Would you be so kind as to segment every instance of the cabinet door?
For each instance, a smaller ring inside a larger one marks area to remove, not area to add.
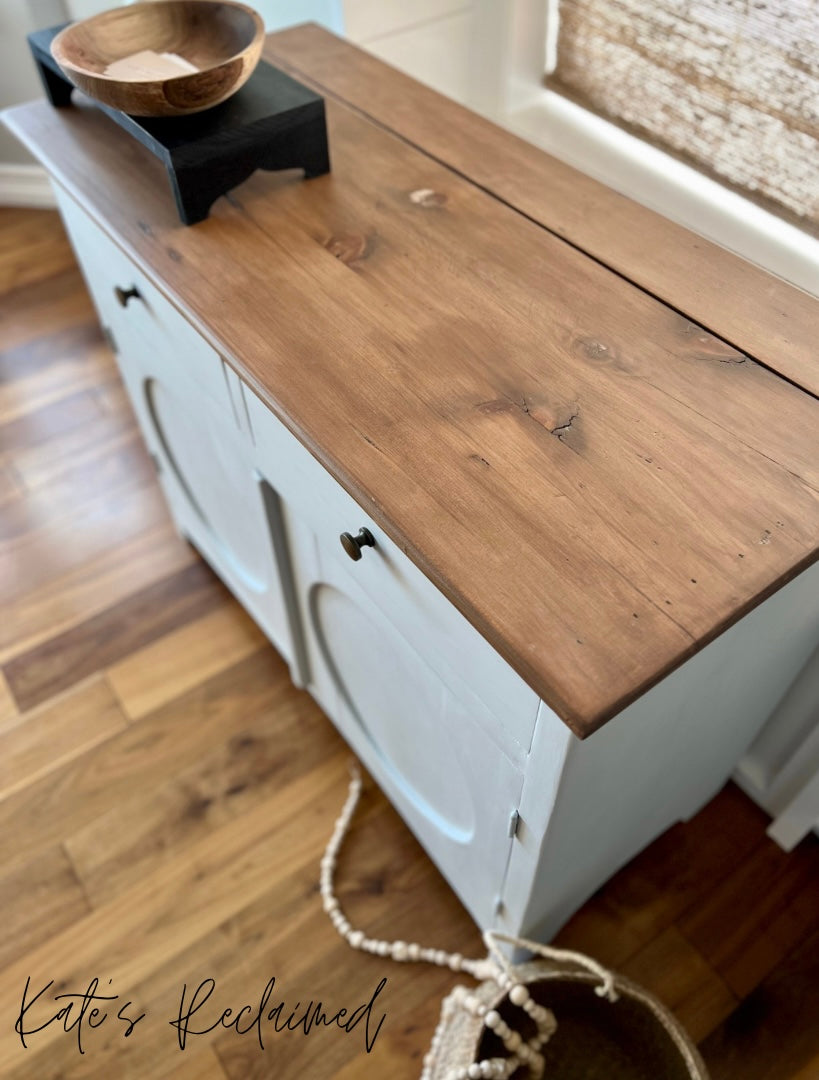
[[[251,439],[232,400],[222,360],[163,294],[156,289],[129,259],[65,193],[57,192],[60,210],[102,322],[117,353],[118,364],[177,526],[197,547],[290,663],[295,682],[304,681],[300,661],[303,654],[294,606],[285,603],[289,582],[288,557],[278,520],[279,504],[274,492],[255,471]]]
[[[285,600],[288,553],[274,542],[282,534],[274,519],[278,509],[276,497],[255,470],[250,439],[239,426],[230,407],[221,409],[174,366],[174,356],[165,352],[160,344],[130,332],[119,322],[116,340],[119,364],[149,448],[159,468],[160,480],[180,531],[192,541],[291,664],[300,652],[294,645],[294,624]],[[295,670],[294,678],[301,683],[301,671]]]
[[[480,925],[492,924],[496,897],[500,894],[510,849],[510,817],[518,805],[522,776],[518,769],[486,734],[482,704],[454,679],[448,683],[426,661],[355,581],[356,563],[348,570],[328,546],[305,543],[303,525],[295,548],[299,588],[309,656],[311,690],[407,822]]]

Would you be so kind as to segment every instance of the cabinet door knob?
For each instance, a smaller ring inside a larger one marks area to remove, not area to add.
[[[371,533],[366,527],[362,527],[356,536],[348,532],[341,533],[340,540],[343,548],[347,555],[354,561],[360,560],[362,556],[362,548],[366,546],[375,547],[375,540]]]
[[[135,286],[125,289],[117,285],[114,290],[116,298],[120,306],[125,308],[131,299],[141,299],[141,295]]]

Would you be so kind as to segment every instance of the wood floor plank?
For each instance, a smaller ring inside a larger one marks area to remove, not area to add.
[[[819,930],[801,940],[794,949],[761,983],[700,1047],[713,1080],[808,1080],[815,1080],[819,1075]]]
[[[103,1032],[87,1062],[79,1064],[75,1047],[61,1039],[36,1052],[27,1067],[36,1071],[39,1080],[107,1079],[112,1076],[142,1077],[174,1076],[171,1063],[183,1058],[167,1019],[178,1013],[183,982],[194,988],[205,978],[214,978],[226,1003],[257,1001],[267,980],[277,972],[282,979],[290,969],[288,942],[308,931],[337,947],[338,941],[318,903],[315,886],[319,852],[326,838],[304,832],[301,857],[288,874],[273,875],[265,892],[212,929],[208,929],[187,946],[160,960],[136,986],[128,989],[127,996],[149,1013],[140,1035],[125,1046],[121,1038]],[[183,1055],[196,1061],[204,1050],[206,1057],[216,1033],[189,1041]],[[29,1075],[19,1066],[0,1071],[3,1080],[28,1080]],[[336,809],[328,798],[315,812],[331,819]],[[295,991],[312,989],[298,984]],[[275,843],[275,833],[265,843]]]
[[[79,268],[75,264],[62,273],[9,293],[0,294],[0,326],[2,330],[0,341],[3,349],[11,349],[35,340],[44,334],[57,329],[65,329],[94,320],[94,310]],[[55,211],[54,216],[56,228],[58,221],[58,216]]]
[[[666,929],[685,912],[703,901],[722,877],[738,867],[763,839],[768,820],[766,815],[730,783],[689,822],[674,826],[606,883],[575,915],[557,935],[557,943],[563,947],[588,951],[603,963],[618,968]],[[710,963],[709,950],[702,951]]]
[[[308,1001],[320,1001],[330,1012],[343,1007],[350,1012],[369,1001],[382,979],[388,979],[376,1002],[371,1035],[383,1015],[385,1022],[369,1055],[361,1027],[347,1034],[330,1028],[319,1028],[306,1037],[300,1032],[269,1033],[264,1050],[231,1032],[218,1035],[216,1049],[231,1080],[267,1080],[272,1074],[284,1080],[295,1080],[306,1075],[317,1080],[342,1077],[358,1080],[379,1080],[386,1076],[399,1080],[416,1080],[421,1070],[421,1061],[434,1032],[442,999],[457,982],[470,982],[445,970],[424,966],[423,970],[400,966],[381,958],[362,957],[336,938],[317,902],[310,907],[311,917],[298,927],[303,947],[284,969],[279,959],[284,945],[281,930],[263,953],[254,980],[245,972],[232,993],[259,980],[265,957],[269,957],[267,970],[281,972],[276,983],[289,1009],[301,1002],[301,1013]],[[429,935],[440,934],[447,916],[435,910],[431,902],[426,909],[414,908],[416,920],[422,920]],[[224,987],[229,1000],[231,987]]]
[[[224,603],[214,610],[128,655],[108,669],[107,676],[128,716],[136,719],[160,707],[189,689],[234,665],[266,644],[266,639],[254,622],[237,603],[226,598]]]
[[[0,670],[0,731],[18,716],[18,712],[16,704],[4,676]]]
[[[204,744],[177,752],[172,777],[162,768],[146,774],[139,785],[130,785],[110,807],[67,837],[67,848],[94,906],[101,906],[136,885],[151,869],[184,857],[191,844],[251,809],[343,749],[343,743],[308,694],[294,692],[286,667],[268,645],[221,677],[209,679],[207,693],[172,703],[150,718],[152,729],[171,724],[183,727],[197,721],[193,706],[225,714],[223,738],[211,745]]]
[[[101,498],[116,498],[123,492],[146,487],[153,483],[156,472],[139,436],[134,431],[130,437],[102,447],[98,453],[78,462],[69,461],[51,476],[46,485],[42,481],[34,489],[28,487],[6,502],[0,515],[0,543],[36,533],[45,527],[50,531],[60,529],[60,518],[71,517],[84,509],[94,513],[94,502]]]
[[[90,321],[57,330],[22,345],[0,352],[0,423],[6,423],[24,414],[51,404],[70,393],[96,386],[116,375],[115,362],[96,321]]]
[[[71,692],[48,702],[41,708],[19,716],[4,724],[0,722],[0,801],[5,800],[83,756],[126,726],[127,721],[108,683],[102,677],[92,679]]]
[[[136,422],[123,388],[119,383],[107,383],[96,388],[96,398],[101,410],[99,417],[82,427],[74,428],[56,437],[6,456],[24,489],[31,491],[55,481],[60,484],[65,473],[88,466],[114,452],[135,438],[137,431]]]
[[[28,594],[103,556],[106,551],[158,526],[169,518],[167,508],[158,490],[151,485],[136,492],[122,492],[98,498],[53,521],[48,521],[35,531],[0,543],[0,583],[7,598],[16,603],[24,603]]]
[[[0,937],[0,971],[25,957],[28,952],[44,945],[56,934],[69,927],[89,913],[90,906],[79,881],[64,850],[58,844],[9,871],[0,872],[0,909],[2,913],[3,931]]]
[[[0,453],[14,453],[45,442],[82,427],[100,417],[102,410],[94,389],[84,389],[39,407],[0,425]]]
[[[226,1074],[218,1058],[213,1050],[209,1048],[197,1055],[196,1059],[186,1057],[182,1063],[175,1062],[172,1058],[165,1069],[160,1065],[159,1069],[155,1074],[156,1080],[226,1080]]]
[[[263,1080],[273,1074],[291,1080],[306,1075],[318,1078],[343,1076],[364,1080],[389,1076],[401,1080],[414,1080],[421,1071],[421,1059],[431,1039],[443,997],[455,983],[470,983],[469,979],[429,965],[403,965],[353,952],[336,934],[316,899],[317,872],[313,863],[308,895],[291,911],[260,902],[240,914],[237,923],[251,971],[279,973],[283,995],[352,1007],[367,1000],[382,977],[389,980],[379,1001],[387,1017],[371,1055],[364,1054],[360,1035],[341,1036],[331,1030],[295,1039],[273,1035],[264,1053],[230,1033],[219,1036],[215,1044],[231,1080]],[[338,862],[337,893],[350,921],[376,937],[417,941],[474,956],[484,955],[480,935],[436,870],[421,853],[421,849],[381,794],[370,786]],[[292,926],[299,950],[285,950],[283,937]]]
[[[157,789],[171,781],[181,770],[208,755],[214,746],[228,743],[247,719],[245,710],[268,707],[285,681],[285,666],[272,650],[267,648],[214,679],[200,685],[162,709],[132,725],[44,779],[0,803],[0,865],[17,865],[23,856],[17,837],[19,833],[28,836],[27,851],[29,855],[67,839],[147,789]]]
[[[99,381],[101,371],[107,373],[112,367],[110,350],[106,350],[105,342],[96,318],[86,311],[87,318],[66,326],[60,324],[46,329],[34,339],[0,349],[0,385],[4,394],[14,382],[22,384],[30,409],[36,409],[40,403],[38,390],[32,391],[32,378],[50,374],[63,392],[73,384],[77,368],[90,367]]]
[[[267,891],[271,880],[290,875],[325,840],[329,807],[341,804],[346,786],[348,755],[346,751],[333,756],[308,775],[288,785],[247,813],[190,846],[184,857],[159,868],[118,899],[92,913],[4,970],[0,979],[0,1016],[14,1015],[20,987],[29,973],[47,973],[70,983],[80,982],[86,971],[105,969],[117,985],[127,991],[143,980],[158,966],[181,952]],[[12,1025],[0,1027],[0,1061],[10,1061],[19,1048]],[[60,1037],[51,1026],[40,1033],[40,1045],[46,1047]],[[110,777],[101,778],[110,792]]]
[[[8,208],[0,208],[0,232],[3,242],[0,246],[0,293],[10,292],[56,275],[75,265],[75,257],[62,227],[55,226],[55,211]]]
[[[225,604],[230,594],[203,561],[197,561],[190,566],[61,634],[9,661],[3,671],[20,710],[27,710],[95,672],[100,671],[173,630]]]
[[[707,895],[680,918],[678,925],[683,934],[706,958],[738,997],[746,997],[767,974],[806,937],[819,927],[819,840],[811,833],[792,853],[785,853],[771,840],[766,840],[745,860],[730,873],[727,868],[711,885]]]
[[[133,1019],[144,1014],[130,1037],[125,1039],[123,1025],[106,1023],[94,1031],[86,1030],[86,1055],[80,1059],[75,1038],[64,1035],[44,1046],[34,1039],[29,1041],[30,1049],[24,1054],[19,1052],[0,1064],[1,1080],[29,1080],[33,1074],[40,1080],[109,1080],[113,1077],[129,1080],[146,1077],[153,1080],[208,1077],[224,1080],[225,1075],[208,1039],[189,1040],[184,1052],[179,1049],[175,1032],[168,1022],[178,1012],[183,983],[194,986],[207,977],[222,978],[242,964],[238,936],[231,919],[202,935],[194,944],[159,962],[145,979],[134,986],[126,988],[112,979],[110,993],[122,994],[118,1005],[132,1001],[128,1013]]]
[[[154,528],[168,519],[167,507],[158,488],[153,484],[138,489],[99,496],[52,520],[47,516],[35,531],[0,542],[0,580],[5,596],[11,600],[23,600],[28,593],[99,557],[112,548]]]
[[[696,949],[695,950],[673,925],[659,935],[621,967],[622,973],[655,994],[677,1017],[695,1042],[702,1040],[726,1018],[737,1005],[737,999]]]
[[[176,1053],[164,1055],[154,1059],[154,1065],[149,1065],[148,1069],[156,1080],[226,1080],[226,1074],[218,1057],[212,1047],[208,1046],[201,1049],[194,1054],[186,1055],[180,1060]]]
[[[98,556],[12,600],[6,600],[0,627],[0,664],[30,650],[118,603],[197,562],[198,557],[190,546],[179,538],[167,516],[162,523],[113,548],[105,547]]]
[[[65,435],[14,455],[12,470],[19,479],[19,485],[28,492],[53,485],[57,491],[66,485],[66,477],[74,473],[81,476],[85,471],[91,479],[95,466],[120,453],[127,446],[139,441],[135,419],[130,406],[123,402],[123,408],[110,411],[99,392],[98,399],[105,409],[104,414],[84,428],[74,430]]]
[[[20,486],[10,465],[0,467],[0,507],[5,508],[6,504],[19,497],[21,490]]]

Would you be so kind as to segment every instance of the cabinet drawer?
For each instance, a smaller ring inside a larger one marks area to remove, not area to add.
[[[483,704],[490,736],[517,761],[529,751],[537,713],[539,697],[428,579],[363,511],[359,505],[246,386],[244,390],[257,454],[257,466],[292,511],[314,533],[323,563],[329,558],[340,564],[447,686],[457,691],[462,685]],[[373,548],[365,548],[361,560],[353,563],[345,553],[339,539],[342,532],[357,534],[362,526],[370,530],[376,542]]]
[[[101,320],[117,342],[124,336],[140,335],[148,348],[155,348],[171,358],[176,371],[219,404],[231,408],[222,360],[218,354],[164,296],[147,279],[120,248],[59,187],[55,189],[60,212]],[[136,295],[125,296],[130,290],[136,290]]]

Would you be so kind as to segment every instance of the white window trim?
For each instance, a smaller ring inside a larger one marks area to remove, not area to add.
[[[689,166],[543,86],[543,75],[554,61],[557,36],[557,0],[474,0],[474,79],[467,104],[574,167],[682,225],[813,294],[819,296],[819,240]]]

